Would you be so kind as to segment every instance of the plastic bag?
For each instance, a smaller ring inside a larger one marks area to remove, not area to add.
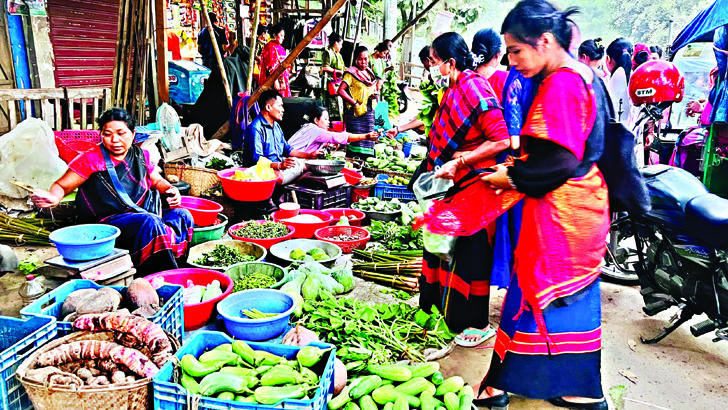
[[[0,138],[0,194],[6,195],[12,198],[24,198],[28,196],[27,192],[13,185],[10,181],[16,181],[37,188],[46,190],[67,171],[68,167],[64,161],[59,158],[59,151],[55,144],[55,138],[53,132],[46,122],[39,119],[29,118],[21,123],[13,130]]]
[[[276,174],[271,167],[271,161],[264,157],[260,157],[256,165],[243,171],[238,170],[233,177],[233,179],[241,181],[269,181],[277,178]]]
[[[434,177],[437,170],[421,174],[413,186],[413,190],[423,212],[427,212],[437,199],[442,199],[446,193],[454,184],[453,180],[438,178]],[[449,235],[433,233],[425,225],[422,232],[424,248],[429,252],[448,262],[452,259],[455,247],[457,237]]]

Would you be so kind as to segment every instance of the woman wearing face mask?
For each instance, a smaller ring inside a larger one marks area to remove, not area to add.
[[[435,116],[429,136],[429,148],[425,171],[432,171],[438,168],[436,177],[458,180],[474,169],[492,167],[496,162],[495,157],[509,146],[508,134],[499,103],[486,79],[469,69],[473,64],[472,56],[463,38],[458,34],[450,32],[442,35],[435,39],[430,49],[430,70],[433,81],[447,88]],[[456,338],[456,343],[468,347],[476,346],[495,334],[495,330],[489,326],[489,280],[493,262],[493,250],[491,243],[495,228],[494,224],[487,228],[471,236],[458,238],[451,262],[446,262],[425,250],[424,255],[423,274],[420,278],[420,307],[429,312],[434,304],[443,313],[451,330],[461,332]]]
[[[381,82],[369,67],[369,53],[367,47],[359,46],[355,51],[355,65],[347,70],[339,87],[339,94],[345,102],[344,116],[346,131],[355,134],[368,134],[374,131],[375,114],[373,101],[377,100],[377,94],[381,86]],[[374,141],[368,139],[350,143],[347,149],[347,156],[365,159],[374,156]]]
[[[503,54],[501,50],[502,42],[500,35],[494,29],[484,29],[477,32],[473,38],[472,49],[474,56],[474,68],[477,73],[486,78],[492,87],[498,100],[502,103],[504,86],[508,73],[498,69],[499,62]]]
[[[266,80],[278,67],[286,58],[286,51],[281,44],[285,38],[285,32],[282,25],[276,25],[269,29],[269,33],[272,37],[263,49],[261,57],[261,68],[258,82],[261,86]],[[279,77],[274,84],[273,88],[279,91],[283,97],[291,97],[289,78],[291,70],[289,66]]]
[[[515,253],[513,277],[504,302],[501,321],[488,374],[479,386],[474,405],[490,408],[507,408],[509,400],[507,391],[531,398],[547,400],[556,406],[574,409],[606,410],[600,376],[601,318],[599,279],[601,261],[605,253],[604,240],[609,229],[609,208],[606,182],[595,164],[604,143],[605,112],[608,108],[605,88],[591,69],[573,59],[568,51],[575,8],[560,11],[545,0],[523,0],[505,18],[502,28],[512,67],[526,77],[541,79],[521,134],[527,156],[508,166],[496,165],[496,172],[480,177],[495,190],[516,190],[524,195],[521,228]]]

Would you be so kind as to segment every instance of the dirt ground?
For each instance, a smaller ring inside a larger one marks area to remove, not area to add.
[[[602,375],[605,394],[615,386],[626,386],[623,409],[632,410],[664,409],[677,410],[688,409],[702,410],[725,409],[728,402],[728,379],[725,375],[728,367],[728,346],[725,342],[713,343],[711,334],[697,339],[689,333],[689,326],[685,325],[659,344],[651,346],[640,344],[640,336],[653,336],[670,318],[675,311],[665,312],[650,319],[641,310],[643,304],[637,288],[602,283],[603,335]],[[477,348],[455,348],[449,356],[440,360],[445,376],[460,375],[470,384],[477,384],[485,374],[491,359],[493,338]],[[25,279],[20,273],[3,275],[0,279],[0,309],[3,315],[18,316],[21,304],[17,291]],[[394,301],[392,295],[382,293],[380,286],[357,278],[357,286],[349,296],[376,303],[390,303]],[[555,409],[546,402],[513,396],[511,402],[510,410]],[[497,325],[505,291],[492,288],[490,322]],[[56,255],[55,249],[47,247],[17,249],[20,258],[24,258],[35,252],[42,261]],[[42,281],[50,287],[59,286],[59,281],[42,277]],[[416,296],[407,303],[417,304]],[[620,373],[633,377],[634,383]]]
[[[641,311],[643,304],[638,288],[602,283],[602,330],[603,340],[602,363],[602,382],[605,395],[615,386],[625,386],[623,410],[684,410],[728,409],[728,378],[725,373],[728,368],[728,346],[727,342],[712,343],[712,334],[696,339],[689,332],[688,323],[657,345],[644,345],[639,342],[641,336],[652,337],[664,326],[676,310],[669,311],[650,318]],[[450,355],[440,361],[445,376],[460,375],[470,384],[478,384],[485,374],[491,361],[493,338],[479,347],[469,349],[456,347]],[[25,279],[20,273],[0,276],[0,309],[3,315],[18,316],[21,305],[17,291]],[[357,278],[357,286],[350,296],[377,303],[392,302],[392,296],[381,292],[381,287]],[[512,396],[510,410],[556,409],[542,401]],[[492,289],[491,304],[491,323],[497,325],[505,291]],[[18,253],[21,259],[35,252],[42,261],[56,255],[55,248],[36,247],[31,249],[18,248]],[[410,110],[400,117],[409,120],[416,114],[416,104],[412,104]],[[59,286],[57,280],[40,278],[49,287]],[[416,297],[407,302],[416,305]],[[419,94],[412,92],[414,98]]]

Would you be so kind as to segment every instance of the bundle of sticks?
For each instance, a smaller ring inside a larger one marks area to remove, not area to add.
[[[24,245],[28,244],[41,245],[50,245],[49,236],[50,232],[43,227],[48,224],[43,219],[27,218],[20,218],[12,217],[4,213],[0,213],[0,241],[5,241],[12,242],[17,245]]]
[[[354,275],[396,289],[414,293],[419,291],[418,277],[421,276],[423,262],[422,257],[422,251],[385,252],[354,250],[353,252],[356,257],[364,261],[355,262],[353,268]]]

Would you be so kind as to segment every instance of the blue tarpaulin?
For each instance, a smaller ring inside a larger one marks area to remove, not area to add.
[[[678,50],[706,35],[712,40],[712,34],[715,29],[724,25],[728,24],[728,0],[716,0],[713,4],[701,12],[678,34],[671,47],[671,52],[675,53]]]

